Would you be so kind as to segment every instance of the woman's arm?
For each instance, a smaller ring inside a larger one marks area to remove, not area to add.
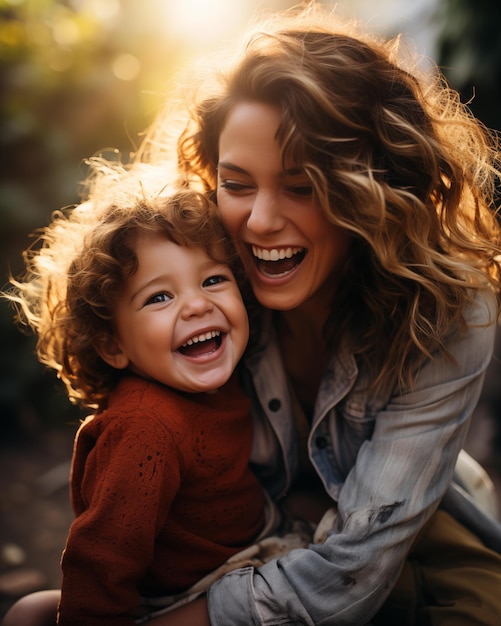
[[[209,589],[208,602],[211,624],[240,626],[268,623],[287,616],[291,623],[365,623],[375,614],[396,582],[408,551],[417,534],[436,509],[451,482],[458,453],[462,447],[471,415],[480,395],[485,372],[493,350],[495,327],[482,325],[494,316],[492,304],[480,297],[468,316],[469,333],[453,336],[447,346],[456,363],[440,358],[428,361],[419,369],[413,388],[396,392],[376,416],[376,424],[372,437],[362,443],[354,466],[347,476],[339,495],[339,513],[338,522],[325,542],[304,550],[296,550],[257,569],[247,568],[230,573]],[[322,450],[313,453],[319,463],[335,462],[336,433],[322,430]]]

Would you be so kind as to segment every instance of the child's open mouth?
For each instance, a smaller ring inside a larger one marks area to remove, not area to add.
[[[192,337],[177,350],[185,356],[195,357],[209,354],[216,351],[221,345],[223,336],[220,330],[213,330]]]
[[[286,274],[298,266],[303,260],[306,254],[306,249],[299,247],[276,248],[270,249],[259,248],[253,245],[252,250],[257,266],[260,272],[265,275],[274,277]]]

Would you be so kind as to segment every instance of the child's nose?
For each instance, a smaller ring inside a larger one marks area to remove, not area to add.
[[[182,316],[187,319],[196,316],[202,316],[212,311],[214,307],[210,300],[202,294],[194,294],[186,297],[183,303],[182,310]]]

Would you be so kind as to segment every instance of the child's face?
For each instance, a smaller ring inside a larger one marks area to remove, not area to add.
[[[133,372],[185,392],[203,392],[218,388],[228,380],[245,349],[249,337],[248,318],[235,278],[228,266],[213,261],[202,248],[181,247],[161,236],[151,234],[139,236],[135,249],[138,260],[138,270],[127,278],[123,292],[117,302],[115,320],[117,339],[115,354],[108,354],[107,361],[116,368],[129,367]]]

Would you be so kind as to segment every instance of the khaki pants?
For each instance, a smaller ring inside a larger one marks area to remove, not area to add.
[[[396,586],[378,614],[370,622],[375,626],[501,626],[501,556],[487,548],[478,538],[446,513],[439,510],[432,517],[415,541]]]

